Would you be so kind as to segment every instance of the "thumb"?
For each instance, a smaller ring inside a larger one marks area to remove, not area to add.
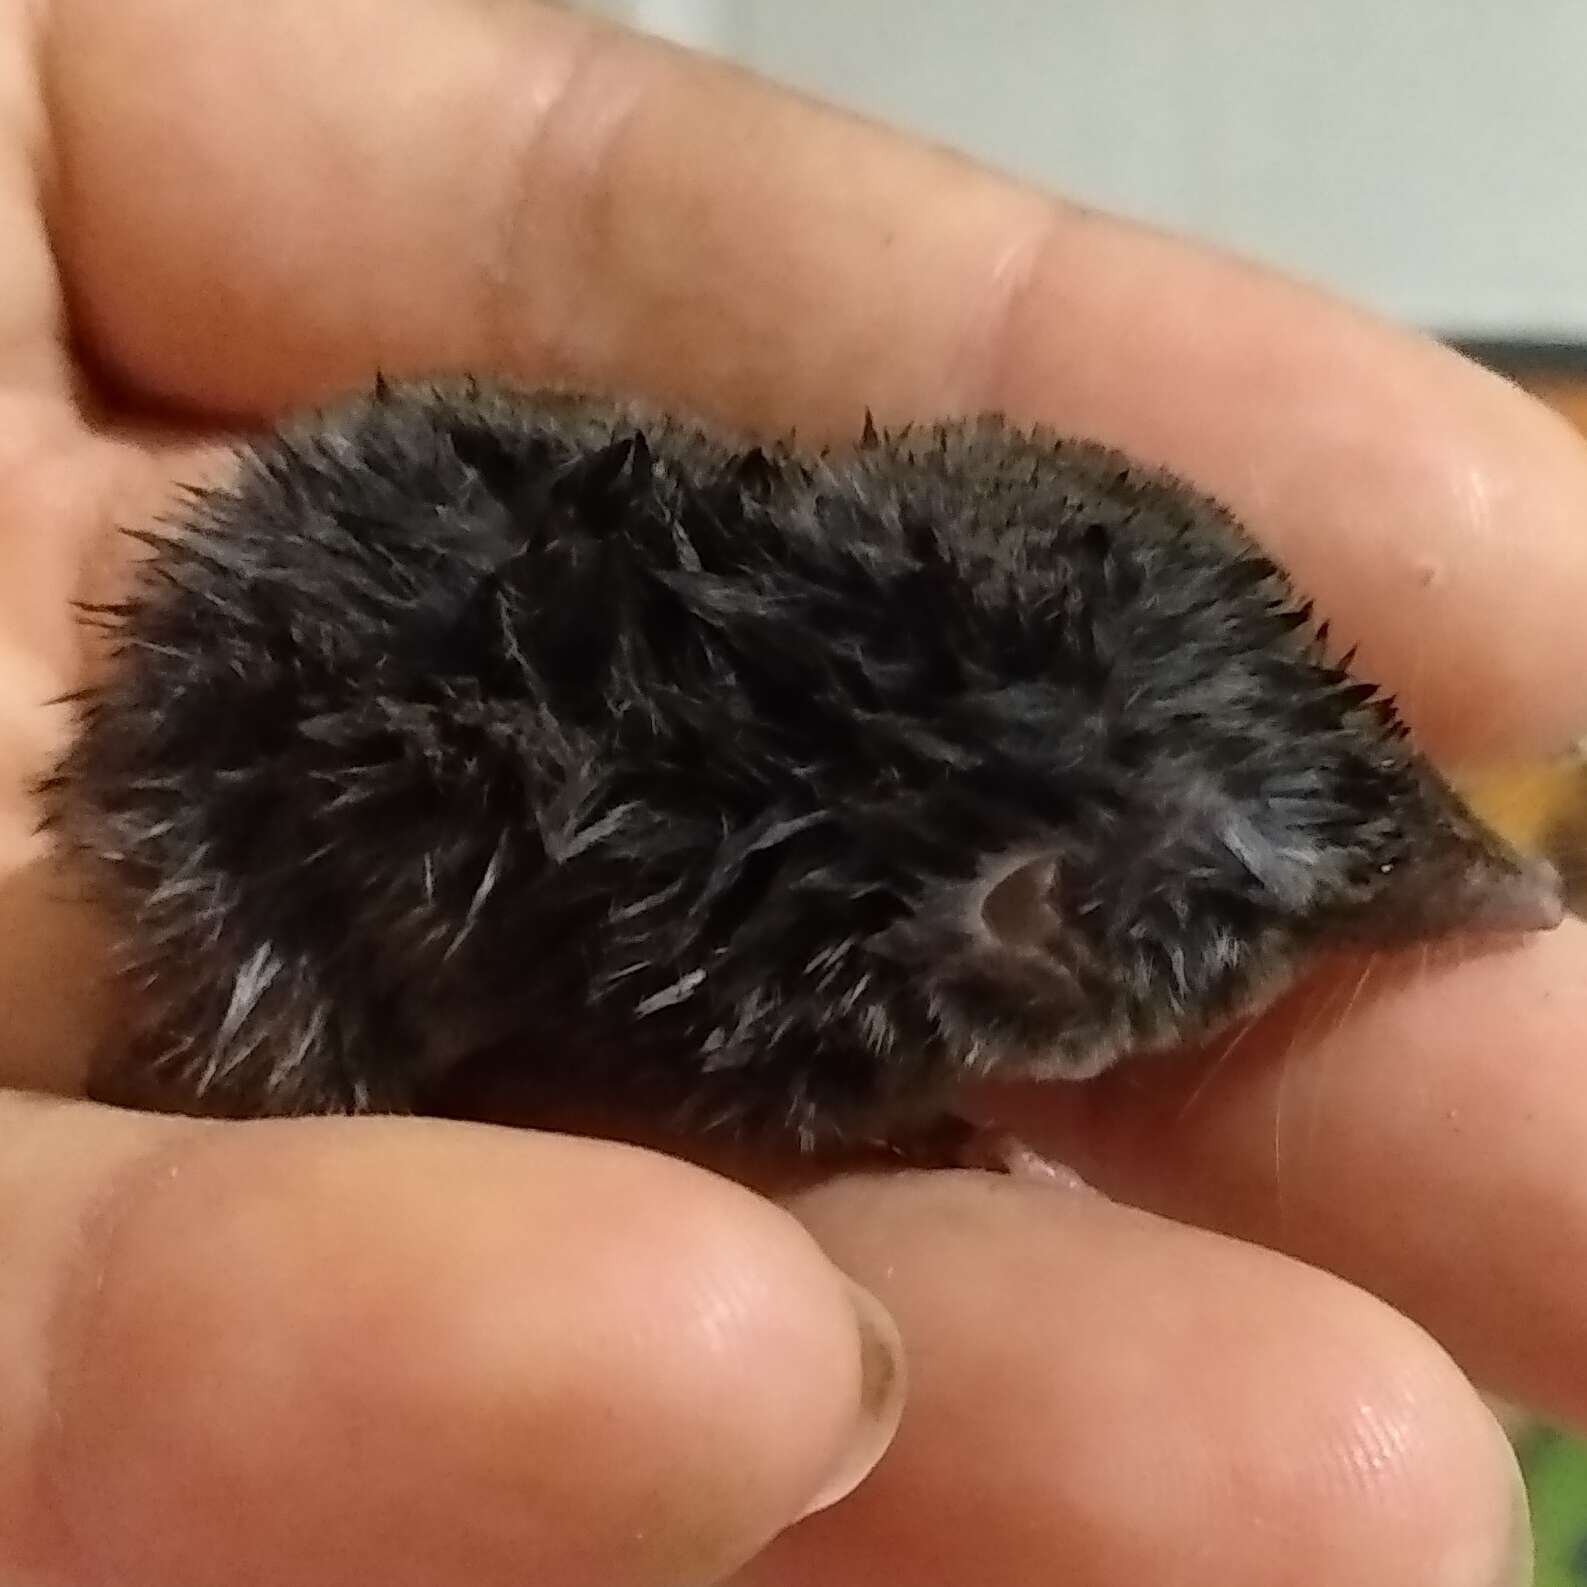
[[[898,1336],[881,1306],[842,1277],[789,1215],[723,1180],[632,1148],[476,1126],[385,1120],[204,1124],[0,1093],[0,1576],[63,1587],[114,1580],[183,1587],[291,1581],[299,1587],[453,1587],[696,1584],[726,1575],[801,1514],[841,1497],[875,1465],[897,1425],[902,1389]]]

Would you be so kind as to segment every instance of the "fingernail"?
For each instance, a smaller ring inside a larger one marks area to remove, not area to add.
[[[892,1443],[901,1419],[906,1393],[906,1370],[901,1336],[891,1314],[871,1292],[847,1280],[857,1322],[861,1375],[858,1412],[855,1429],[836,1466],[800,1518],[831,1507],[854,1491],[874,1469]]]

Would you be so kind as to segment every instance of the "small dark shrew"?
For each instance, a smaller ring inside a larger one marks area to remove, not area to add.
[[[131,598],[96,614],[114,640],[106,682],[77,700],[78,732],[43,791],[47,825],[83,865],[118,926],[136,1025],[122,1058],[159,1077],[180,1107],[226,1114],[420,1109],[470,1065],[504,1065],[547,1102],[613,1104],[672,1127],[819,1146],[900,1136],[933,1120],[968,1078],[1086,1078],[1124,1056],[1191,1040],[1270,999],[1324,945],[1409,943],[1460,931],[1546,927],[1559,917],[1558,878],[1483,827],[1411,743],[1389,700],[1333,659],[1283,575],[1222,507],[1102,446],[1014,430],[995,417],[917,427],[818,454],[754,445],[631,405],[471,384],[393,387],[289,425],[244,453],[232,484],[194,493],[180,523],[156,535]]]

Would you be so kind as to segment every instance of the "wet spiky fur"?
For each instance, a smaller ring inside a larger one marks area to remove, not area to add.
[[[465,387],[392,389],[289,427],[246,454],[230,488],[199,493],[175,535],[158,538],[132,598],[106,613],[119,656],[45,794],[48,823],[84,857],[121,925],[142,1023],[141,1051],[192,1106],[240,1113],[415,1107],[465,1061],[516,1065],[551,1097],[614,1099],[688,1125],[785,1132],[806,1143],[902,1129],[969,1074],[1087,1075],[1126,1052],[1191,1037],[1267,995],[1319,941],[1432,934],[1458,924],[1460,890],[1512,865],[1410,747],[1388,704],[1326,657],[1280,574],[1215,504],[1098,446],[1015,433],[994,419],[909,430],[819,457],[743,447],[684,423],[601,402]]]

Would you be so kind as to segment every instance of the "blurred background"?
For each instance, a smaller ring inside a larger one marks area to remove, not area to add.
[[[1075,199],[1246,254],[1449,340],[1532,389],[1587,431],[1587,8],[1582,0],[1475,0],[1455,8],[1438,0],[1333,0],[1326,6],[1275,6],[1264,0],[1007,0],[986,7],[959,0],[803,0],[584,0],[575,6],[737,61],[813,94],[940,141]],[[1587,1447],[1517,1416],[1512,1427],[1529,1476],[1539,1537],[1538,1587],[1587,1587]]]

